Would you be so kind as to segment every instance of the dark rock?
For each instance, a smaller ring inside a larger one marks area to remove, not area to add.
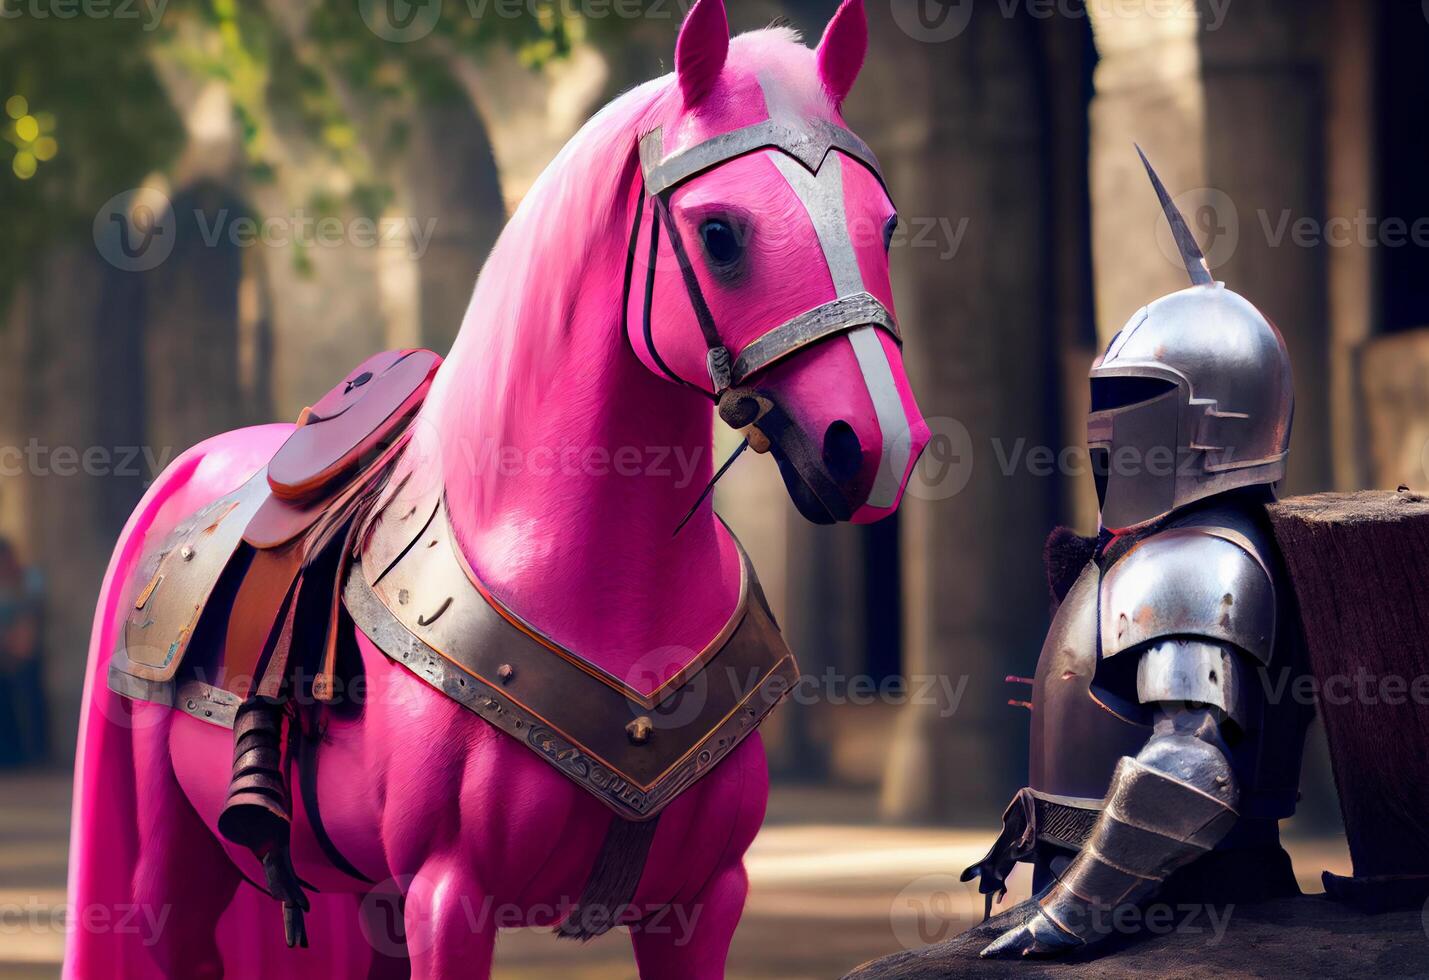
[[[1148,915],[1141,933],[1118,936],[1059,960],[981,960],[977,954],[1000,933],[1026,919],[1033,907],[1031,899],[943,943],[874,960],[849,973],[845,980],[942,980],[954,977],[999,977],[1116,980],[1147,977],[1184,978],[1298,977],[1313,980],[1329,977],[1429,977],[1429,912],[1420,908],[1377,915],[1364,914],[1319,896],[1301,896],[1258,903],[1210,907],[1192,904],[1163,906],[1166,922],[1157,923]]]

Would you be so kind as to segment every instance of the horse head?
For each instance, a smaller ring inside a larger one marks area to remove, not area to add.
[[[797,43],[793,33],[776,28],[730,39],[723,0],[697,0],[679,33],[671,89],[639,138],[639,167],[624,304],[626,338],[640,360],[651,372],[714,400],[724,422],[744,432],[753,448],[773,454],[791,497],[803,516],[817,523],[875,521],[895,511],[928,434],[905,373],[889,275],[889,246],[898,218],[873,152],[845,124],[840,109],[866,57],[867,25],[862,0],[844,0],[814,51]]]

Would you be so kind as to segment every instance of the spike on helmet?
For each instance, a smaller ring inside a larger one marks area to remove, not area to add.
[[[1238,487],[1275,484],[1284,477],[1293,412],[1293,386],[1289,353],[1277,328],[1247,300],[1214,280],[1185,221],[1147,159],[1138,148],[1193,285],[1159,299],[1134,314],[1091,368],[1091,411],[1088,418],[1088,438],[1104,528],[1117,532],[1141,527],[1191,503]]]

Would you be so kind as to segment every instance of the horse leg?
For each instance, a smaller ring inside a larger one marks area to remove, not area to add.
[[[668,905],[630,932],[640,977],[644,980],[718,980],[724,977],[728,951],[743,910],[748,890],[748,879],[742,861],[720,869],[708,880],[692,900]]]
[[[134,883],[135,908],[131,920],[141,942],[164,976],[221,977],[224,971],[216,935],[217,924],[242,879],[222,848],[194,811],[177,781],[169,755],[168,719],[154,725],[138,724],[134,735],[137,817],[141,838]],[[136,718],[143,712],[170,712],[168,707],[157,705],[136,706]]]
[[[494,920],[482,891],[468,869],[455,857],[428,860],[404,888],[404,923],[407,949],[413,980],[444,980],[448,978],[485,978],[490,976],[496,935]]]

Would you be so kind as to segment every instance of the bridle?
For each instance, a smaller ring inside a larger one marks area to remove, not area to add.
[[[754,339],[735,358],[721,337],[672,214],[670,199],[675,189],[695,177],[739,157],[764,149],[776,149],[795,159],[811,174],[817,175],[831,151],[838,149],[864,166],[884,183],[876,158],[868,146],[851,131],[824,120],[786,120],[772,118],[713,137],[668,157],[664,156],[662,130],[657,128],[642,138],[638,147],[644,186],[637,205],[629,243],[621,317],[628,316],[636,248],[647,199],[650,203],[650,229],[643,302],[643,340],[653,362],[668,377],[714,400],[726,421],[739,428],[750,421],[736,405],[749,400],[733,396],[753,376],[796,352],[834,336],[868,325],[884,330],[901,346],[901,335],[891,311],[874,296],[862,288],[813,307]],[[660,231],[663,226],[679,263],[688,297],[707,346],[706,365],[712,387],[710,391],[676,374],[661,357],[654,344],[651,320]]]

